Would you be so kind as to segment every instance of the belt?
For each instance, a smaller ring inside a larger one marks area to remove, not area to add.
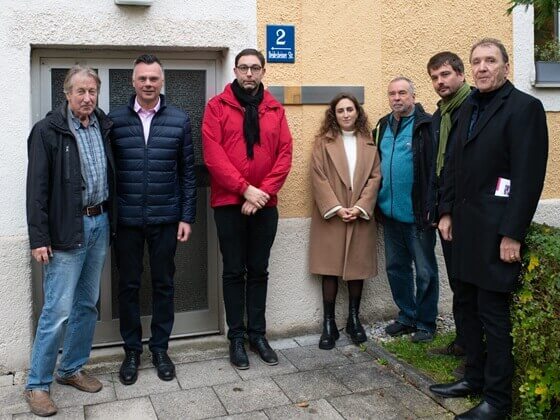
[[[93,206],[84,207],[82,210],[82,214],[86,216],[96,216],[101,214],[107,211],[107,207],[105,203],[106,202]]]

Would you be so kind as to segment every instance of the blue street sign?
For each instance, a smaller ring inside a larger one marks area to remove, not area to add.
[[[266,29],[267,49],[267,62],[274,63],[295,63],[295,29],[294,25],[267,25]]]

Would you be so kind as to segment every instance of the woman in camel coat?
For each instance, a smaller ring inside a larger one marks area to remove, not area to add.
[[[339,335],[334,318],[334,311],[339,277],[346,282],[349,292],[349,313],[346,330],[355,344],[363,342],[367,339],[358,316],[363,284],[363,280],[377,274],[376,244],[377,240],[376,224],[373,216],[380,180],[380,162],[365,112],[355,97],[349,94],[339,94],[331,101],[314,144],[312,159],[312,183],[314,203],[311,223],[310,246],[310,272],[322,275],[322,281],[324,316],[323,331],[319,344],[320,349],[332,349]]]

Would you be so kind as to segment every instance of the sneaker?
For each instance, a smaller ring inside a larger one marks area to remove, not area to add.
[[[448,345],[446,346],[433,348],[428,350],[429,354],[441,356],[445,356],[464,357],[465,355],[464,349],[456,344],[454,340]]]
[[[422,343],[431,342],[434,338],[435,334],[424,330],[418,330],[418,331],[411,335],[411,341],[414,343]]]
[[[62,377],[57,374],[55,376],[56,382],[62,385],[68,385],[85,392],[94,393],[98,392],[102,389],[103,385],[99,380],[94,377],[83,371],[79,371],[69,377]]]
[[[403,335],[412,333],[416,331],[416,328],[412,326],[405,325],[397,321],[395,321],[395,322],[389,325],[385,328],[385,332],[392,337],[395,337]]]
[[[40,390],[28,390],[30,389],[24,391],[24,395],[25,399],[29,405],[30,409],[32,413],[38,416],[45,417],[51,416],[57,413],[57,408],[50,396],[50,394],[48,391]]]

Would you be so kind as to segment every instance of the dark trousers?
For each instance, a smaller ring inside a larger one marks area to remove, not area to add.
[[[246,331],[250,340],[266,334],[266,326],[265,315],[268,277],[268,266],[270,251],[276,235],[278,219],[277,207],[266,207],[257,211],[253,216],[246,216],[241,213],[241,206],[237,205],[214,207],[214,214],[223,261],[223,292],[228,330],[228,339],[244,338]],[[247,328],[244,323],[244,317],[245,309],[247,314]]]
[[[451,268],[452,266],[452,241],[445,241],[439,233],[443,253],[449,284],[453,294],[452,307],[452,311],[456,328],[455,344],[464,349],[466,345],[465,342],[463,322],[466,302],[464,297],[456,292],[457,286],[457,280],[453,277]]]
[[[464,332],[466,347],[466,364],[465,379],[475,387],[483,387],[483,399],[500,410],[511,410],[512,382],[514,368],[514,364],[512,352],[513,342],[511,335],[510,307],[511,299],[511,293],[494,292],[482,289],[472,284],[457,280],[457,293],[463,295],[468,303],[464,316]]]
[[[151,337],[149,343],[150,351],[166,351],[174,320],[174,285],[173,278],[175,271],[174,258],[177,246],[177,224],[151,225],[140,227],[118,225],[117,236],[115,243],[117,262],[119,273],[119,304],[120,330],[126,350],[142,351],[142,331],[140,317],[139,293],[143,268],[144,245],[147,241],[150,262],[152,286],[152,308]]]

